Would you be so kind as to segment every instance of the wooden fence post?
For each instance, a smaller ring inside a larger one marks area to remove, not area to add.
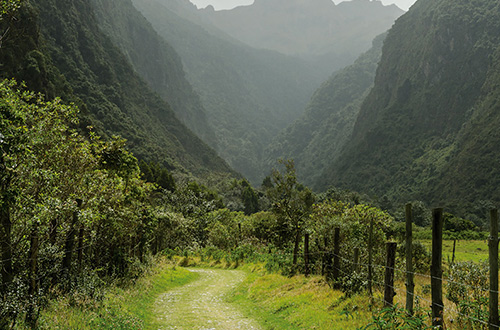
[[[406,304],[406,309],[409,315],[413,315],[414,289],[413,259],[412,246],[412,225],[413,221],[412,210],[412,206],[410,203],[406,205],[406,240]]]
[[[374,222],[373,217],[370,221],[369,233],[368,244],[368,288],[370,296],[373,298],[372,280],[373,278],[372,262],[373,256],[372,257],[373,241],[373,228]]]
[[[78,262],[78,273],[81,274],[82,269],[83,265],[83,261],[84,245],[83,247],[84,240],[85,228],[83,223],[81,224],[80,225],[78,239],[78,254],[77,258]]]
[[[340,287],[339,283],[340,271],[340,228],[335,228],[334,233],[334,248],[333,269],[333,277],[334,285],[335,289]]]
[[[442,242],[443,220],[443,208],[437,208],[432,211],[433,216],[432,229],[432,253],[431,276],[432,313],[432,325],[442,328],[444,324],[443,311],[444,308],[442,296]]]
[[[322,260],[321,275],[324,276],[328,276],[328,254],[329,256],[328,247],[328,239],[326,235],[324,237],[324,252],[322,256]]]
[[[353,271],[357,273],[359,273],[359,248],[357,247],[355,248],[354,248],[353,265]]]
[[[498,242],[499,244],[498,235],[498,209],[492,209],[490,213],[490,235],[488,243],[489,247],[489,262],[490,268],[489,272],[490,280],[489,303],[489,329],[491,330],[499,328],[499,318],[498,307],[499,303],[498,298],[498,273],[499,269],[498,264]]]
[[[385,307],[389,306],[393,306],[393,299],[395,295],[394,284],[394,279],[395,263],[397,246],[397,242],[388,242],[387,247],[386,262],[384,288],[385,286],[384,293],[384,305]]]
[[[453,243],[452,258],[451,264],[454,264],[455,260],[455,256],[456,244],[456,239],[454,239]]]
[[[309,274],[309,233],[306,233],[305,235],[304,248],[304,254],[305,272],[305,276],[307,277]]]

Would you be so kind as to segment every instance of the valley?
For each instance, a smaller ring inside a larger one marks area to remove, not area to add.
[[[0,2],[0,329],[405,329],[470,329],[498,327],[498,243],[500,83],[500,4],[487,0],[417,0],[407,12],[379,1],[357,0],[334,3],[329,0],[260,0],[228,10],[200,9],[188,0],[4,0]]]

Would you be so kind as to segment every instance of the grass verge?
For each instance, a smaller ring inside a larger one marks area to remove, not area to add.
[[[455,251],[455,261],[472,261],[478,263],[487,260],[489,256],[488,243],[486,240],[456,240]],[[452,259],[453,253],[453,240],[443,240],[443,262],[449,264]],[[420,240],[428,250],[431,251],[432,244],[432,240]]]
[[[235,291],[229,301],[237,303],[248,316],[256,319],[264,328],[273,330],[288,329],[345,329],[356,329],[366,324],[371,317],[370,306],[370,299],[365,295],[356,295],[347,299],[340,291],[332,290],[321,276],[302,276],[286,277],[275,274],[266,274],[261,265],[246,265],[242,268],[248,272],[248,277]]]
[[[176,267],[164,258],[160,258],[150,270],[132,285],[125,288],[115,287],[108,288],[107,293],[102,301],[95,301],[86,297],[67,296],[50,302],[49,306],[41,312],[39,323],[39,329],[158,329],[158,325],[154,311],[154,304],[158,295],[175,287],[181,286],[195,279],[198,275],[182,268]],[[18,329],[24,329],[21,325]]]

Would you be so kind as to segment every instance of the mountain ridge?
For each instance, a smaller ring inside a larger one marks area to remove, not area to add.
[[[388,196],[397,201],[422,200],[431,205],[447,204],[462,211],[475,200],[500,200],[498,190],[493,188],[492,183],[497,181],[498,174],[494,167],[473,167],[473,154],[480,158],[491,156],[496,135],[485,135],[498,120],[498,115],[485,108],[485,86],[496,77],[496,68],[493,61],[500,45],[499,30],[500,12],[498,4],[483,0],[465,1],[439,1],[419,0],[407,13],[399,18],[389,33],[384,44],[382,58],[376,75],[374,88],[364,101],[350,141],[339,159],[323,175],[324,181],[317,183],[325,189],[328,184],[344,187],[380,196]],[[473,130],[473,122],[489,112],[489,123],[484,123],[484,130]],[[485,153],[472,152],[472,145],[479,146],[477,141],[486,141],[482,148]],[[490,88],[489,94],[499,96],[494,84]],[[467,174],[457,166],[461,163],[471,171]],[[464,141],[464,136],[468,136],[468,142]]]
[[[79,104],[82,129],[87,131],[86,126],[92,125],[94,131],[106,138],[116,135],[120,135],[128,140],[127,146],[139,159],[156,161],[180,177],[189,178],[204,178],[209,172],[238,177],[236,173],[205,144],[178,120],[168,104],[161,100],[134,71],[120,50],[100,31],[89,1],[76,0],[69,3],[59,0],[45,0],[23,6],[17,27],[22,33],[30,23],[40,36],[36,42],[29,40],[26,46],[20,44],[18,39],[13,48],[2,47],[2,56],[18,51],[15,57],[28,60],[26,64],[21,64],[30,70],[28,75],[23,75],[18,72],[5,73],[22,80],[26,79],[28,87],[45,93],[51,98],[62,95],[65,100]],[[39,76],[43,78],[43,82],[38,82]],[[33,39],[35,35],[30,35],[27,39]]]
[[[382,53],[382,46],[386,33],[374,39],[372,48],[362,55],[351,65],[333,74],[313,95],[304,114],[291,125],[277,136],[266,150],[266,158],[268,166],[272,168],[276,159],[294,159],[298,177],[307,185],[314,187],[318,178],[328,165],[336,160],[351,134],[363,100],[367,95],[373,85],[376,69]]]
[[[185,17],[198,14],[196,7],[186,5],[186,1],[133,0],[134,4],[153,25],[157,32],[169,42],[181,56],[189,81],[200,96],[207,113],[209,121],[216,131],[218,147],[217,151],[229,164],[256,185],[265,177],[262,165],[263,150],[276,133],[289,124],[300,115],[315,88],[322,79],[305,61],[270,51],[253,49],[217,30],[215,27],[210,28],[199,22],[193,22]],[[177,10],[188,8],[189,12],[180,16],[170,9],[174,4]]]
[[[152,89],[160,95],[162,99],[169,103],[179,119],[211,147],[216,148],[215,134],[212,128],[208,123],[205,111],[199,97],[185,78],[185,74],[181,60],[175,50],[160,37],[149,23],[133,5],[130,0],[91,0],[100,27],[122,51],[134,68],[149,85]]]
[[[289,55],[297,56],[319,64],[322,68],[332,72],[351,64],[362,53],[370,49],[373,38],[389,29],[397,18],[405,12],[394,5],[384,6],[380,1],[360,0],[341,3],[337,5],[329,0],[317,0],[311,1],[297,0],[291,1],[259,0],[250,5],[237,7],[231,10],[215,11],[211,9],[199,9],[200,13],[214,25],[237,39],[253,47],[274,50]]]

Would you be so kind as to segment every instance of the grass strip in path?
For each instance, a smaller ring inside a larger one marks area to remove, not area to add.
[[[158,329],[196,330],[201,329],[233,330],[238,329],[251,330],[249,329],[259,330],[264,329],[254,320],[244,315],[240,310],[237,305],[228,303],[226,299],[229,293],[246,278],[246,273],[238,270],[208,269],[197,268],[188,270],[199,275],[198,279],[185,286],[166,292],[158,297],[155,310],[158,317]]]

